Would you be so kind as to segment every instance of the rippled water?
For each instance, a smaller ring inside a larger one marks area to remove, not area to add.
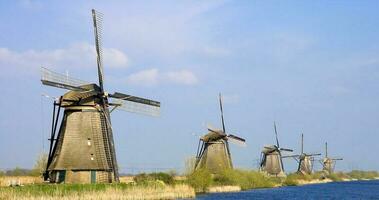
[[[364,200],[377,199],[379,200],[379,181],[375,180],[376,181],[360,181],[342,182],[338,182],[322,184],[317,184],[301,186],[283,187],[279,188],[265,189],[259,189],[246,191],[235,193],[222,193],[202,195],[198,195],[196,199],[207,200],[242,199],[240,200],[249,199],[263,199],[267,200],[284,199],[294,199],[299,200],[308,199],[323,200],[327,199],[344,200],[360,199]]]

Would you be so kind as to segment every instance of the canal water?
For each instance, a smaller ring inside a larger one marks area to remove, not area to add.
[[[379,180],[375,180],[373,181],[361,181],[341,182],[337,182],[322,184],[318,184],[299,186],[293,186],[277,188],[267,189],[258,189],[252,190],[233,193],[222,193],[198,195],[196,199],[203,200],[218,200],[235,199],[248,200],[252,199],[263,200],[277,200],[281,199],[298,200],[327,200],[331,199],[340,200],[370,200],[379,199]]]

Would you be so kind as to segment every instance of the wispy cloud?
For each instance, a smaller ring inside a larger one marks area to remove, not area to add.
[[[37,68],[42,66],[52,68],[60,68],[67,69],[78,68],[93,67],[96,63],[96,54],[94,46],[86,43],[77,43],[65,48],[60,49],[42,50],[36,50],[32,49],[24,51],[14,51],[7,48],[0,48],[0,67],[10,67],[14,69],[28,69]],[[103,50],[104,54],[104,62],[107,67],[118,68],[123,68],[127,67],[128,63],[128,57],[124,53],[117,49],[111,48],[106,48]]]
[[[129,76],[127,79],[128,82],[136,85],[147,86],[155,86],[159,84],[168,84],[189,85],[194,85],[198,83],[198,79],[194,73],[188,70],[182,70],[161,72],[156,68],[151,68],[153,69],[149,69],[141,71],[140,71]]]
[[[127,46],[134,51],[143,55],[156,56],[160,58],[167,58],[171,59],[176,55],[188,54],[189,52],[196,53],[202,50],[203,56],[212,56],[226,53],[226,50],[220,47],[216,48],[211,48],[207,46],[215,46],[207,36],[211,34],[208,28],[210,25],[206,22],[200,20],[203,15],[210,14],[228,1],[220,0],[212,0],[210,1],[188,2],[181,2],[177,4],[166,7],[162,6],[160,2],[159,5],[149,4],[151,5],[142,4],[132,5],[137,7],[141,6],[145,11],[142,16],[139,12],[133,12],[125,13],[124,11],[116,12],[108,12],[106,9],[107,19],[119,19],[114,21],[105,21],[106,24],[109,24],[106,37],[117,38],[117,44]],[[119,8],[123,9],[124,5]]]
[[[153,68],[153,69],[144,70],[133,74],[128,77],[127,81],[133,84],[147,86],[151,86],[156,85],[159,81],[158,82],[159,74],[158,69]]]

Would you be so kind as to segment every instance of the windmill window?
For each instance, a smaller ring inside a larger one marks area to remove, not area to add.
[[[93,162],[94,158],[93,153],[92,155],[91,153],[91,158],[90,158]]]
[[[87,143],[88,146],[91,146],[91,140],[92,139],[88,138]]]

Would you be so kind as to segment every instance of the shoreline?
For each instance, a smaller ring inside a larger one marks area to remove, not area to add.
[[[253,188],[244,190],[239,186],[234,185],[216,186],[212,186],[208,188],[205,192],[197,193],[195,194],[204,194],[221,193],[238,192],[251,190],[262,189],[271,189],[283,187],[293,187],[310,185],[315,184],[323,184],[335,182],[343,182],[362,181],[370,181],[379,180],[379,177],[377,177],[373,179],[357,179],[353,178],[349,179],[346,178],[339,181],[333,181],[332,179],[326,178],[322,180],[308,180],[310,181],[304,180],[298,180],[298,184],[296,185],[285,185],[281,184],[275,185],[271,187],[261,188]]]
[[[356,179],[354,178],[343,178],[339,180],[333,180],[329,178],[305,180],[301,178],[293,179],[293,185],[286,184],[286,179],[279,179],[275,184],[264,186],[260,186],[256,185],[251,188],[247,187],[242,188],[240,185],[227,184],[228,185],[221,185],[211,184],[202,191],[195,191],[195,188],[188,183],[184,176],[175,177],[179,182],[171,185],[165,184],[161,181],[154,181],[147,185],[143,184],[142,185],[136,184],[133,180],[133,176],[126,176],[122,178],[122,184],[85,184],[81,185],[69,184],[45,184],[37,180],[37,177],[32,177],[13,176],[9,177],[0,177],[0,183],[2,182],[3,186],[0,185],[0,199],[6,197],[12,199],[38,199],[42,198],[55,199],[60,199],[62,193],[65,199],[77,199],[80,195],[80,199],[92,199],[96,197],[101,197],[102,199],[106,199],[123,197],[123,199],[133,199],[137,198],[141,199],[184,198],[196,198],[197,195],[204,194],[227,193],[235,193],[243,191],[262,189],[272,189],[280,187],[301,186],[316,184],[322,184],[334,182],[367,181],[372,181],[379,180],[379,177],[369,179],[365,178]],[[3,184],[13,179],[16,180],[25,180],[15,187],[7,187]],[[41,189],[48,192],[44,194]],[[233,183],[238,184],[238,182]]]

